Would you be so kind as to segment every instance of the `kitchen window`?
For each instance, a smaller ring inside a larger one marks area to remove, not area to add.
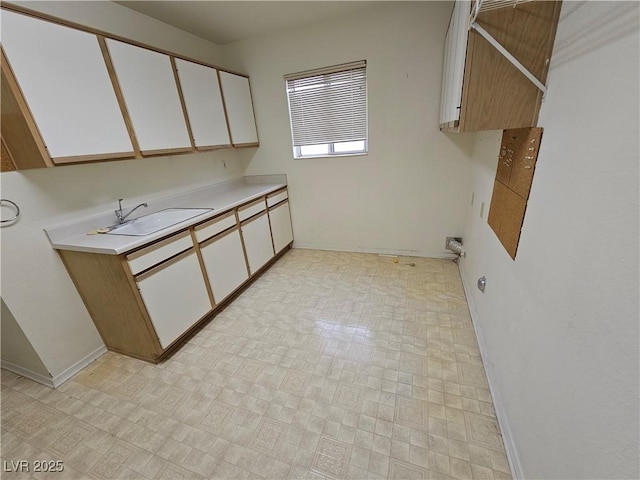
[[[291,74],[285,76],[290,118],[294,158],[308,158],[366,154],[368,146],[367,139],[367,105],[366,60],[351,63]]]

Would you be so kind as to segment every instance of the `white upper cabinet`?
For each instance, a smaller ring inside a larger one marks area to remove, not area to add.
[[[441,125],[460,121],[460,112],[467,44],[470,9],[470,2],[466,0],[454,2],[454,7],[445,39],[445,48],[441,103],[440,120]]]
[[[231,141],[234,146],[248,144],[250,145],[258,143],[258,139],[249,81],[247,77],[226,72],[220,71],[220,77],[231,137]]]
[[[43,139],[54,162],[63,163],[70,157],[76,157],[81,162],[83,156],[117,156],[103,154],[117,154],[121,157],[133,156],[133,149],[97,38],[91,34],[24,15],[2,10],[2,44],[17,80]]]
[[[108,49],[140,149],[143,154],[163,150],[182,150],[192,148],[189,137],[172,66],[170,56],[123,42],[107,39]]]
[[[197,147],[201,147],[230,145],[230,141],[221,94],[217,71],[213,68],[176,58],[175,62],[195,145]]]

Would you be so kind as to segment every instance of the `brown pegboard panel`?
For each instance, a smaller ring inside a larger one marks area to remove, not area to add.
[[[532,182],[543,129],[536,127],[534,128],[527,128],[504,130],[499,156],[498,168],[496,174],[496,179],[526,200],[528,198]]]
[[[511,257],[515,259],[530,190],[532,182],[543,129],[538,127],[504,130],[498,161],[498,165],[488,218],[488,223]]]

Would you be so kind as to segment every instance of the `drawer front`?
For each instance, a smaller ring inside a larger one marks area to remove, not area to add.
[[[285,188],[285,190],[278,192],[276,192],[267,197],[267,201],[268,207],[271,207],[276,204],[288,198],[288,192]]]
[[[126,257],[133,276],[138,273],[162,262],[167,259],[192,247],[193,243],[190,235],[188,231],[180,234],[135,252]]]
[[[243,206],[238,209],[238,215],[241,222],[267,209],[264,197],[263,197],[258,200],[247,205]]]
[[[215,218],[212,220],[196,227],[195,232],[198,243],[200,243],[236,225],[236,218],[232,211],[228,214]]]

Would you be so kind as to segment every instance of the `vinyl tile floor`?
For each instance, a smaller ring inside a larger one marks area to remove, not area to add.
[[[167,361],[156,365],[108,352],[54,391],[3,369],[1,399],[3,478],[106,479],[325,479],[507,479],[511,476],[457,266],[451,260],[401,257],[396,264],[392,258],[377,255],[292,249]],[[57,470],[62,466],[62,472],[35,473],[34,468]]]

